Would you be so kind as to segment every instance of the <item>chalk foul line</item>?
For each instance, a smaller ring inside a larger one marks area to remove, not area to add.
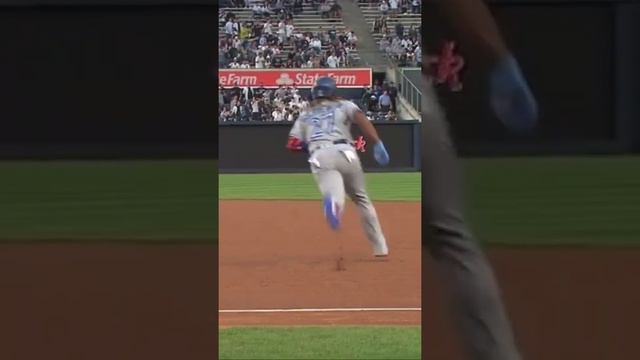
[[[413,311],[421,311],[421,308],[316,308],[318,309],[310,308],[297,308],[293,309],[252,309],[230,310],[219,310],[219,313],[273,313],[296,312],[376,312],[374,311],[383,312]]]

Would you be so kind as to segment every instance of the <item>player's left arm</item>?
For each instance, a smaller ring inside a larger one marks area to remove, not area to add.
[[[506,45],[496,22],[484,0],[440,0],[442,8],[462,37],[486,50],[495,61],[489,79],[490,101],[496,115],[508,128],[515,132],[524,133],[531,131],[536,125],[538,118],[538,107],[537,102],[523,74],[517,61]]]
[[[374,144],[374,158],[379,164],[385,166],[389,164],[390,158],[388,153],[377,131],[371,122],[367,118],[363,112],[354,104],[351,112],[352,122],[358,126],[366,138]]]

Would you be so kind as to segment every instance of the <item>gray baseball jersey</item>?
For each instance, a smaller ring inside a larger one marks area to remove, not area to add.
[[[309,160],[311,171],[323,197],[330,197],[337,205],[339,209],[344,210],[345,195],[348,195],[357,206],[361,216],[362,225],[369,241],[373,247],[375,254],[386,254],[388,250],[386,240],[384,236],[374,207],[366,190],[365,177],[360,160],[354,148],[351,144],[353,140],[351,132],[351,128],[355,113],[361,110],[353,102],[344,100],[323,100],[322,102],[304,111],[295,122],[289,134],[307,143],[309,150]]]
[[[351,133],[352,120],[356,112],[361,111],[352,101],[340,100],[330,101],[326,100],[319,104],[302,112],[294,124],[290,134],[306,142],[310,147],[310,151],[315,148],[316,143],[330,141],[347,140],[350,144],[353,140]]]

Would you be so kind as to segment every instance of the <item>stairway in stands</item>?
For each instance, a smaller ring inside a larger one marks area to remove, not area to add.
[[[293,22],[296,31],[306,32],[307,31],[316,32],[320,30],[328,31],[334,25],[339,33],[344,30],[346,26],[343,20],[334,18],[328,19],[321,17],[320,13],[314,10],[311,5],[304,2],[302,13],[293,16]],[[245,22],[251,22],[255,21],[251,8],[240,8],[226,7],[222,9],[226,12],[232,11],[235,14],[238,21],[241,24]],[[283,61],[286,60],[288,53],[294,50],[293,45],[285,45],[284,50],[279,56]],[[361,61],[359,54],[355,50],[352,54],[351,66],[358,66]],[[219,23],[219,37],[224,37],[224,24],[222,20]],[[323,51],[327,49],[327,46],[322,46]],[[276,25],[273,30],[277,30],[277,22]],[[253,1],[259,3],[261,1]]]
[[[406,35],[411,25],[417,27],[421,25],[421,14],[414,14],[410,13],[404,14],[398,14],[394,17],[389,16],[387,22],[388,28],[395,29],[396,24],[400,22],[404,25]],[[379,3],[374,3],[374,6],[371,6],[371,2],[367,0],[358,0],[358,4],[372,32],[374,21],[382,15],[378,7]],[[382,38],[382,34],[378,33],[372,33],[378,44]]]

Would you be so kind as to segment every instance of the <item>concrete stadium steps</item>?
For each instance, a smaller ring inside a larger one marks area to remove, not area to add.
[[[338,31],[344,31],[347,27],[342,19],[337,19],[333,18],[329,19],[324,19],[309,5],[304,5],[302,14],[294,15],[293,22],[296,29],[303,32],[309,31],[314,32],[318,31],[321,27],[325,30],[330,29],[334,25]],[[255,21],[252,10],[249,8],[224,8],[224,12],[233,12],[240,23],[251,21]],[[288,53],[294,50],[293,45],[285,45],[284,50],[278,57],[284,60],[286,59]],[[356,48],[356,51],[352,53],[352,61],[355,62],[355,67],[361,60]],[[219,26],[219,38],[224,37],[224,24],[220,23]],[[328,46],[323,46],[322,49],[326,50]]]
[[[399,14],[394,17],[389,17],[387,21],[388,26],[393,29],[397,23],[402,23],[405,27],[405,34],[408,34],[408,29],[412,24],[416,27],[420,25],[422,20],[421,14],[410,14]],[[368,2],[361,0],[359,0],[358,5],[371,29],[373,29],[373,25],[375,21],[381,14],[376,3],[375,7],[370,7]],[[382,38],[382,34],[376,33],[372,33],[373,36],[378,44]]]

